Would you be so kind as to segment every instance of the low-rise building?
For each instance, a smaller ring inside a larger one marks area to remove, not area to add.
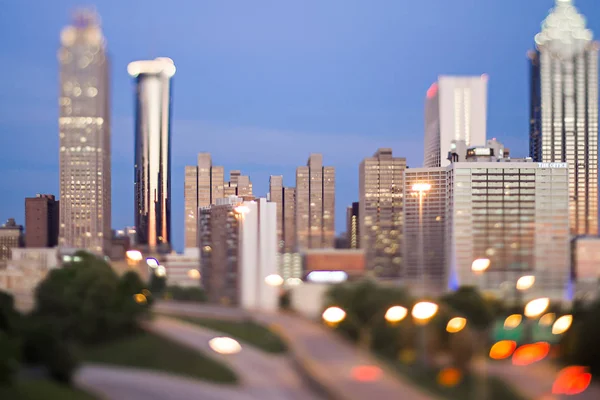
[[[200,250],[197,248],[186,248],[183,254],[172,253],[165,256],[164,259],[163,264],[166,270],[166,278],[168,286],[195,287],[200,286]]]

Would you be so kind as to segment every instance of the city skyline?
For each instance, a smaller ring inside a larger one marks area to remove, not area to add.
[[[207,93],[200,83],[210,83],[199,79],[185,80],[183,75],[187,64],[187,79],[194,73],[188,59],[175,47],[173,51],[165,50],[157,46],[155,50],[141,49],[126,54],[115,49],[115,62],[110,69],[114,79],[113,85],[120,88],[118,93],[114,92],[111,100],[116,104],[112,107],[118,110],[131,109],[131,94],[124,93],[122,87],[131,88],[128,77],[122,72],[124,64],[137,58],[150,58],[158,52],[173,58],[178,65],[182,64],[182,77],[178,76],[178,82],[187,82],[178,86],[174,114],[183,116],[174,120],[174,151],[178,152],[178,164],[173,169],[174,188],[174,204],[183,204],[182,197],[183,164],[192,164],[195,157],[189,152],[210,151],[224,164],[236,166],[252,177],[256,194],[263,195],[268,192],[268,175],[284,175],[284,186],[293,186],[293,166],[301,164],[307,153],[322,152],[329,165],[336,166],[337,232],[344,230],[345,207],[357,198],[357,162],[381,146],[392,147],[395,154],[408,157],[408,165],[415,167],[421,165],[419,158],[413,154],[421,153],[422,115],[422,105],[427,87],[442,74],[467,74],[490,73],[490,124],[488,128],[488,137],[498,136],[517,156],[526,156],[528,139],[527,130],[527,64],[526,53],[533,45],[533,37],[539,30],[539,24],[546,16],[553,2],[549,1],[534,5],[518,5],[525,11],[518,17],[520,28],[510,30],[510,47],[500,40],[493,40],[497,56],[488,55],[487,64],[483,43],[479,59],[473,58],[464,63],[450,56],[447,64],[426,67],[427,72],[422,72],[409,78],[417,82],[412,84],[403,79],[391,86],[398,92],[400,87],[409,107],[402,107],[390,92],[383,90],[381,94],[390,101],[384,102],[386,111],[382,114],[374,113],[373,109],[364,106],[358,120],[348,117],[352,112],[346,111],[331,120],[317,114],[305,119],[297,115],[290,120],[299,121],[294,126],[285,124],[271,111],[269,117],[262,117],[262,121],[252,122],[252,118],[229,118],[218,112],[213,113],[215,104],[223,104],[224,96],[232,96],[227,86],[225,91],[209,91],[213,104],[203,108],[189,102],[189,96],[181,93],[185,86],[193,86],[192,92]],[[22,224],[22,202],[24,197],[31,196],[38,192],[57,193],[57,167],[47,158],[38,155],[48,155],[39,148],[46,139],[42,138],[34,143],[28,141],[30,153],[18,149],[26,144],[19,142],[21,135],[17,135],[17,148],[7,161],[16,161],[16,155],[31,154],[39,157],[19,172],[12,175],[19,176],[14,196],[18,196],[18,201],[14,201],[12,192],[1,205],[6,214],[3,219],[13,216]],[[131,157],[133,145],[133,121],[131,115],[124,115],[120,110],[113,124],[113,147],[116,153],[112,169],[121,176],[114,184],[120,201],[114,201],[115,217],[112,222],[113,227],[132,225],[131,200],[133,190],[131,186]],[[372,67],[374,62],[385,67],[385,79],[370,81],[366,75],[361,75],[361,84],[352,84],[344,94],[352,93],[370,82],[377,91],[382,89],[382,81],[391,77],[391,70],[402,64],[398,61],[380,59],[385,50],[380,47],[366,52],[373,59],[364,61]],[[103,26],[108,26],[106,36],[111,49],[122,40],[122,36],[114,34],[114,26],[119,20],[117,15],[108,5],[104,6],[100,2],[98,11],[103,18]],[[27,127],[40,122],[33,118],[36,114],[20,120],[20,124],[16,125],[14,117],[8,115],[4,109],[1,127],[5,130],[28,133]],[[520,116],[512,128],[499,122],[510,108],[496,108],[501,99],[513,101],[514,93],[525,98],[511,109]],[[173,207],[173,230],[175,245],[178,250],[183,247],[183,207]],[[328,92],[342,82],[348,83],[348,75],[342,74],[339,81],[329,74],[330,84],[323,93],[325,110],[341,111],[332,105],[336,96],[331,97]],[[65,8],[49,12],[48,18],[55,25],[65,25],[69,11],[75,4],[65,4]],[[260,156],[261,147],[270,148],[269,143],[279,150],[293,145],[294,153],[276,154],[269,161]],[[592,16],[597,5],[588,1],[580,0],[575,3],[582,14]],[[44,87],[56,99],[56,76],[49,76],[50,81],[36,86],[36,92]],[[507,76],[489,60],[501,60],[503,68],[509,67],[513,73],[510,87],[505,87]],[[47,137],[53,136],[53,141],[43,146],[56,149],[56,123],[43,129]],[[324,136],[321,149],[310,143],[316,132],[335,132]],[[239,141],[245,138],[255,138],[244,146],[225,147],[224,142]],[[363,34],[372,39],[379,37],[383,33],[371,26]],[[387,38],[386,46],[401,48],[407,45],[400,40]],[[451,47],[457,54],[466,50],[456,37]],[[429,59],[419,52],[415,57],[415,65],[427,64]],[[43,102],[36,97],[31,102],[29,112],[34,113]],[[347,148],[338,155],[335,148],[342,136]],[[444,4],[438,3],[440,9],[433,13],[432,18],[437,18],[438,13],[451,11]],[[24,93],[19,92],[9,109],[19,108],[19,97],[25,98]],[[216,132],[221,134],[207,142],[199,132],[206,134]],[[367,103],[371,106],[379,102],[377,92],[367,92],[366,98],[375,95],[375,99]],[[191,109],[201,109],[200,123],[193,119]],[[305,92],[300,99],[308,108],[312,98]],[[592,30],[598,32],[598,21],[591,19],[588,26]],[[481,23],[474,23],[466,32],[484,28]],[[284,92],[274,92],[276,98],[289,101]],[[357,54],[366,49],[358,46],[346,49]],[[497,23],[489,28],[497,30],[499,37],[504,28]],[[431,42],[431,38],[424,37],[422,42],[414,43],[421,47]],[[339,40],[345,37],[343,32],[337,32],[331,39]],[[416,13],[425,11],[417,5],[411,5]],[[48,74],[42,73],[33,79],[37,82]],[[318,68],[330,68],[329,59]],[[510,8],[511,1],[503,2],[502,7]],[[475,18],[481,10],[475,9],[471,18]],[[252,159],[260,160],[260,165],[252,165]],[[339,119],[347,121],[337,124],[332,122]],[[280,76],[273,77],[274,83],[279,82]],[[248,90],[248,86],[241,86],[242,91]],[[439,56],[444,55],[437,45]],[[14,71],[17,82],[20,74]],[[122,61],[116,63],[119,53]],[[350,103],[358,101],[353,96]],[[234,76],[237,83],[241,76]],[[55,39],[59,29],[53,33]],[[52,51],[56,50],[56,39]],[[353,104],[354,112],[358,104]],[[218,138],[226,135],[226,140]],[[235,157],[240,162],[232,162]],[[285,11],[277,8],[277,12]],[[327,6],[322,12],[327,12]],[[354,18],[351,12],[350,19]]]

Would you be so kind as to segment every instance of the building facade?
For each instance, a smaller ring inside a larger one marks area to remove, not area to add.
[[[360,248],[360,241],[359,218],[360,215],[359,210],[359,202],[353,202],[351,206],[347,207],[346,214],[346,232],[347,238],[348,248],[352,249],[356,249]]]
[[[568,209],[568,165],[564,163],[505,162],[463,162],[448,166],[447,183],[448,193],[446,243],[446,262],[447,284],[451,289],[463,285],[477,285],[488,291],[497,291],[503,287],[514,288],[516,282],[522,275],[534,275],[536,279],[534,291],[552,298],[564,298],[570,279],[570,243]],[[471,269],[473,261],[479,258],[490,259],[490,267],[480,276],[474,274]],[[506,297],[512,293],[500,293]]]
[[[25,199],[25,246],[32,248],[54,247],[58,245],[59,225],[59,202],[55,199],[54,195],[44,194],[38,194],[34,197]]]
[[[404,171],[406,167],[406,158],[393,157],[391,149],[381,148],[371,157],[365,158],[361,163],[359,169],[359,212],[360,248],[365,250],[367,269],[374,272],[377,277],[390,278],[398,277],[402,266],[404,202],[403,196],[404,182]]]
[[[10,217],[7,222],[0,227],[0,266],[6,264],[7,260],[11,260],[11,255],[12,249],[22,247],[23,243],[23,226],[17,225],[14,219]]]
[[[75,14],[73,23],[61,31],[61,47],[58,53],[60,76],[59,103],[59,184],[60,206],[59,245],[66,247],[82,248],[95,253],[102,253],[110,240],[111,230],[111,165],[109,65],[105,41],[98,16],[92,11],[80,11]]]
[[[168,286],[193,287],[199,287],[201,275],[200,270],[200,250],[196,248],[187,248],[183,254],[166,254],[163,264],[166,270],[166,278]]]
[[[530,156],[537,162],[558,163],[567,162],[569,166],[570,227],[572,235],[598,235],[598,53],[600,45],[592,40],[592,32],[586,28],[585,19],[569,1],[557,0],[556,5],[542,25],[542,31],[535,37],[536,51],[529,51],[530,67]]]
[[[465,142],[467,146],[484,145],[486,140],[487,104],[487,88],[488,78],[486,74],[481,76],[440,76],[437,82],[430,87],[427,92],[425,106],[425,140],[424,167],[437,167],[449,165],[448,154],[451,150],[451,144],[453,140],[457,141],[461,140]]]
[[[136,80],[136,119],[135,132],[134,191],[135,223],[138,244],[159,251],[169,251],[171,242],[171,153],[170,147],[171,137],[171,79],[177,69],[170,58],[158,58],[154,60],[133,61],[128,66],[128,74]]]
[[[296,220],[296,245],[299,250],[317,248],[333,248],[335,243],[335,227],[334,223],[335,205],[335,168],[323,166],[323,158],[321,154],[311,154],[306,165],[296,168],[296,200],[295,204]]]
[[[411,168],[405,170],[404,185],[404,253],[401,278],[407,282],[418,284],[425,282],[425,289],[438,291],[444,289],[446,284],[445,242],[446,216],[446,168],[441,167],[437,168]],[[414,185],[423,183],[431,185],[429,189],[423,191],[422,196]]]

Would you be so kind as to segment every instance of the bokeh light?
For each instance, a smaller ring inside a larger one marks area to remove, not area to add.
[[[571,327],[573,319],[572,315],[564,315],[557,319],[554,323],[552,327],[552,333],[556,335],[562,334],[564,333]]]
[[[371,382],[376,381],[380,379],[382,375],[382,371],[379,367],[372,365],[362,365],[364,366],[359,366],[352,368],[351,375],[354,380],[361,382]]]
[[[545,297],[544,298],[540,298],[532,300],[526,304],[524,312],[525,316],[529,318],[535,318],[539,316],[545,312],[548,307],[550,303],[549,298]]]
[[[440,385],[446,387],[452,387],[456,386],[460,382],[462,378],[462,374],[460,370],[456,368],[444,368],[438,373],[437,380]]]
[[[586,367],[580,366],[570,366],[562,369],[559,373],[553,385],[552,392],[553,394],[562,395],[576,395],[585,391],[589,386],[592,379],[592,375]]]
[[[549,343],[545,342],[537,342],[539,343],[528,344],[521,346],[514,351],[512,361],[513,364],[519,366],[526,366],[542,360],[549,354],[550,348]]]
[[[147,299],[145,295],[140,293],[138,293],[133,296],[136,303],[141,304],[145,304],[147,303]]]
[[[448,322],[446,327],[446,331],[450,333],[457,333],[461,331],[466,326],[467,322],[468,321],[464,318],[460,317],[457,317],[453,318]]]
[[[491,348],[489,354],[490,358],[497,360],[507,359],[513,354],[518,344],[514,341],[508,340],[503,340],[494,344]]]
[[[412,315],[416,322],[420,324],[426,323],[429,320],[437,313],[438,309],[438,305],[434,303],[430,302],[419,302],[415,304],[412,310]]]
[[[504,323],[504,328],[508,330],[514,329],[518,327],[521,324],[523,316],[519,314],[514,314],[507,317]]]
[[[556,316],[554,313],[547,313],[542,316],[539,321],[539,325],[544,326],[550,326],[554,323]]]
[[[523,276],[519,278],[516,284],[517,289],[522,291],[527,290],[533,286],[535,282],[535,276],[529,275],[527,276]]]
[[[242,348],[240,344],[234,339],[227,337],[217,337],[210,340],[209,343],[210,348],[217,353],[227,355],[236,354],[240,352]]]
[[[385,317],[386,321],[393,323],[396,323],[401,321],[407,316],[408,312],[407,308],[400,306],[394,306],[389,308],[386,312]]]
[[[324,311],[322,315],[322,319],[329,324],[337,324],[343,321],[346,317],[346,312],[340,308],[338,307],[329,307]]]

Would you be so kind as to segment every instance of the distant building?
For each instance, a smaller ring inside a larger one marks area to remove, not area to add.
[[[7,222],[0,227],[0,265],[5,265],[7,261],[11,259],[11,251],[15,248],[22,247],[24,241],[23,234],[23,226],[17,225],[14,219],[10,217]]]
[[[575,285],[574,297],[579,299],[590,300],[596,299],[599,293],[600,275],[600,237],[592,236],[581,236],[573,238],[571,250],[571,269],[572,275]]]
[[[502,287],[514,288],[516,282],[522,275],[534,275],[536,279],[535,286],[528,294],[541,293],[552,298],[564,298],[570,279],[570,244],[568,210],[568,167],[567,163],[499,162],[466,162],[452,164],[447,170],[446,259],[447,284],[451,289],[461,285],[477,285],[488,291],[496,291]],[[479,258],[490,259],[490,267],[480,277],[471,271],[473,261]]]
[[[335,241],[335,249],[347,249],[349,248],[349,244],[348,239],[346,232],[342,232],[340,235],[336,236]]]
[[[172,59],[161,57],[152,60],[132,61],[127,68],[128,74],[136,80],[136,105],[134,198],[137,245],[147,247],[153,251],[169,252],[171,247],[171,115],[171,80],[176,70]]]
[[[530,60],[530,155],[535,162],[550,163],[569,163],[570,230],[572,235],[598,235],[598,80],[599,74],[598,65],[599,43],[594,41],[592,32],[586,28],[586,20],[574,6],[572,1],[558,0],[543,24],[541,32],[535,36],[536,49],[527,53]]]
[[[44,194],[39,194],[34,197],[25,199],[25,246],[31,248],[54,247],[58,245],[59,223],[59,201],[55,200],[54,195]]]
[[[447,198],[446,177],[446,168],[440,167],[438,168],[411,168],[405,170],[404,193],[404,249],[403,266],[401,276],[404,281],[416,285],[425,282],[425,290],[444,291],[446,282],[445,244],[446,238],[446,202]],[[418,190],[413,189],[414,184],[431,184],[430,189],[424,191],[421,199]],[[422,254],[420,247],[420,234],[422,234]]]
[[[425,107],[425,138],[424,167],[445,167],[451,163],[447,158],[448,154],[451,150],[452,141],[464,141],[467,146],[484,146],[486,141],[487,102],[487,90],[488,78],[486,74],[481,76],[440,76],[437,82],[432,85],[427,91]]]
[[[365,251],[361,249],[312,249],[305,252],[303,256],[303,266],[305,277],[314,271],[343,271],[351,278],[363,277],[366,273],[366,268]]]
[[[278,254],[278,259],[277,263],[278,267],[278,273],[284,280],[284,282],[290,282],[289,279],[303,279],[302,253],[293,253],[287,252],[289,253],[284,253]]]
[[[170,254],[166,255],[163,264],[166,270],[167,286],[195,287],[199,287],[201,275],[200,272],[200,250],[197,248],[189,248],[184,250],[184,254]]]
[[[76,12],[72,24],[63,29],[60,36],[61,46],[58,52],[60,81],[59,90],[59,187],[60,209],[59,242],[60,246],[78,248],[99,254],[103,253],[110,239],[111,229],[111,156],[109,55],[106,49],[106,42],[101,29],[99,18],[94,11],[83,10]]]
[[[184,192],[185,212],[185,234],[184,236],[185,248],[194,248],[198,247],[197,227],[198,223],[197,215],[199,208],[206,207],[216,204],[218,199],[227,198],[231,196],[237,196],[246,201],[254,200],[252,184],[249,177],[241,174],[240,170],[234,170],[230,171],[230,181],[225,183],[225,174],[223,166],[213,166],[210,153],[199,153],[197,159],[197,166],[185,166],[185,188]]]
[[[216,303],[236,305],[249,309],[275,310],[277,306],[277,298],[278,288],[272,288],[265,283],[265,277],[277,273],[277,248],[276,205],[263,199],[250,202],[243,202],[237,197],[219,200],[218,204],[200,209],[198,230],[200,245],[201,282],[207,293],[209,301]]]
[[[404,171],[406,167],[406,158],[393,157],[391,148],[381,148],[371,157],[365,158],[361,163],[359,169],[359,212],[360,248],[365,250],[367,269],[374,272],[376,276],[384,278],[394,278],[399,276],[402,263],[403,237],[403,223],[404,213],[403,209]]]
[[[359,221],[360,223],[359,214],[359,203],[353,201],[352,206],[347,207],[346,218],[346,234],[347,238],[348,248],[353,249],[360,248],[360,238]]]
[[[324,166],[322,154],[311,154],[306,166],[297,167],[296,174],[295,208],[296,216],[296,245],[299,250],[319,248],[333,248],[335,241],[335,226],[334,222],[335,206],[335,168]]]

